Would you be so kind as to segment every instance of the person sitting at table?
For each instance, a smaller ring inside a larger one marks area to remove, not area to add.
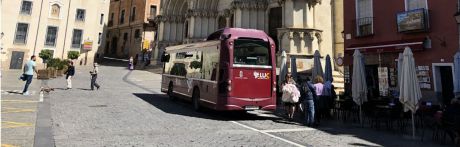
[[[452,135],[450,136],[455,137],[455,141],[458,143],[460,143],[460,99],[457,95],[457,97],[451,100],[451,104],[447,106],[445,110],[442,114],[442,120],[443,122],[447,122],[454,126],[449,126],[454,128],[451,129],[453,129],[451,133],[454,133],[448,135]]]

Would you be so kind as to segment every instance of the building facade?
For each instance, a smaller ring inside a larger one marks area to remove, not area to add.
[[[106,37],[107,37],[105,52],[105,55],[110,56],[126,58],[128,57],[142,54],[143,50],[151,50],[155,44],[155,40],[156,24],[152,21],[156,16],[159,12],[160,0],[111,0],[110,3],[109,23],[108,28],[109,32]]]
[[[387,96],[398,91],[397,87],[398,83],[397,76],[397,61],[399,54],[403,52],[404,48],[408,47],[412,49],[414,56],[419,84],[422,89],[423,100],[444,103],[453,97],[453,57],[459,46],[458,43],[457,24],[453,16],[457,11],[457,1],[452,0],[444,1],[414,0],[388,1],[372,0],[350,0],[344,3],[345,51],[345,70],[347,90],[351,85],[350,81],[352,67],[353,53],[354,50],[360,50],[364,55],[366,74],[370,98],[374,98],[382,96]]]
[[[74,0],[8,0],[1,3],[3,7],[1,12],[2,18],[1,24],[3,34],[1,55],[2,69],[22,69],[23,63],[29,59],[33,55],[38,56],[41,50],[46,49],[53,50],[53,58],[67,59],[67,51],[79,51],[81,55],[77,61],[76,65],[91,65],[94,61],[95,56],[99,50],[104,48],[103,39],[108,18],[109,4],[108,0],[96,0],[92,1]],[[38,58],[38,63],[42,63],[42,59]]]
[[[339,30],[341,25],[342,7],[342,2],[338,2],[331,0],[162,0],[160,10],[160,15],[154,20],[158,25],[159,32],[158,37],[157,44],[154,51],[154,58],[159,60],[165,47],[173,45],[202,41],[211,33],[219,29],[227,27],[246,28],[262,30],[268,34],[275,40],[277,45],[278,55],[280,54],[279,50],[285,50],[288,56],[288,67],[290,67],[290,58],[295,57],[298,71],[307,73],[312,67],[314,51],[319,50],[322,56],[330,55],[332,58],[336,58],[340,53],[343,57],[343,49],[335,49],[342,47],[343,42],[340,37],[343,30]],[[336,32],[340,35],[336,41],[337,36]]]

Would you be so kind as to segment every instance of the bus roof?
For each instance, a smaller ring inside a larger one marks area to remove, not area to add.
[[[208,36],[207,40],[218,40],[222,34],[231,34],[232,36],[233,37],[238,38],[242,37],[247,38],[257,38],[261,39],[265,41],[269,41],[268,39],[269,37],[264,31],[260,30],[253,29],[237,28],[224,28],[213,33]]]
[[[193,51],[200,48],[205,47],[217,45],[220,43],[220,40],[211,40],[213,41],[198,42],[194,43],[186,44],[179,45],[166,47],[166,51],[171,51],[180,50],[185,52],[186,51]]]

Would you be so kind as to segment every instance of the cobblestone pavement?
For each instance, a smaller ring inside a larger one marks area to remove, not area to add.
[[[440,146],[436,143],[415,141],[402,137],[398,134],[339,124],[335,124],[334,121],[326,122],[319,128],[311,128],[303,126],[299,123],[286,121],[270,112],[262,111],[253,111],[248,113],[234,112],[218,112],[212,111],[194,112],[190,103],[181,101],[175,102],[169,101],[165,95],[159,92],[160,88],[161,76],[150,72],[136,70],[131,72],[120,66],[101,66],[98,78],[101,89],[93,91],[89,90],[90,80],[88,69],[78,69],[73,81],[73,90],[57,90],[51,93],[49,97],[50,107],[53,139],[56,146],[60,147],[75,146],[95,147],[104,146],[218,146],[280,146],[284,147],[293,146],[414,146]],[[49,82],[50,86],[56,88],[65,88],[65,79],[59,78]]]
[[[37,106],[39,102],[39,89],[41,81],[34,78],[32,83],[30,86],[30,96],[22,96],[22,90],[25,82],[19,80],[18,78],[21,73],[21,70],[11,70],[9,71],[2,71],[1,86],[1,146],[4,147],[32,147],[34,142],[35,128],[35,124],[37,112]]]

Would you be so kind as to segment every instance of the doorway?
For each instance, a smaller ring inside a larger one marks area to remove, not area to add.
[[[269,18],[268,33],[271,38],[275,41],[276,48],[276,52],[278,52],[280,46],[279,45],[278,34],[277,29],[282,27],[282,7],[274,7],[276,8],[271,8],[269,12]]]
[[[23,64],[24,54],[24,52],[16,51],[12,51],[12,53],[10,65],[10,69],[21,69]]]
[[[433,64],[434,82],[435,92],[437,93],[438,97],[438,101],[446,105],[450,104],[450,101],[454,98],[453,87],[453,67],[452,63],[447,63],[443,64]]]

